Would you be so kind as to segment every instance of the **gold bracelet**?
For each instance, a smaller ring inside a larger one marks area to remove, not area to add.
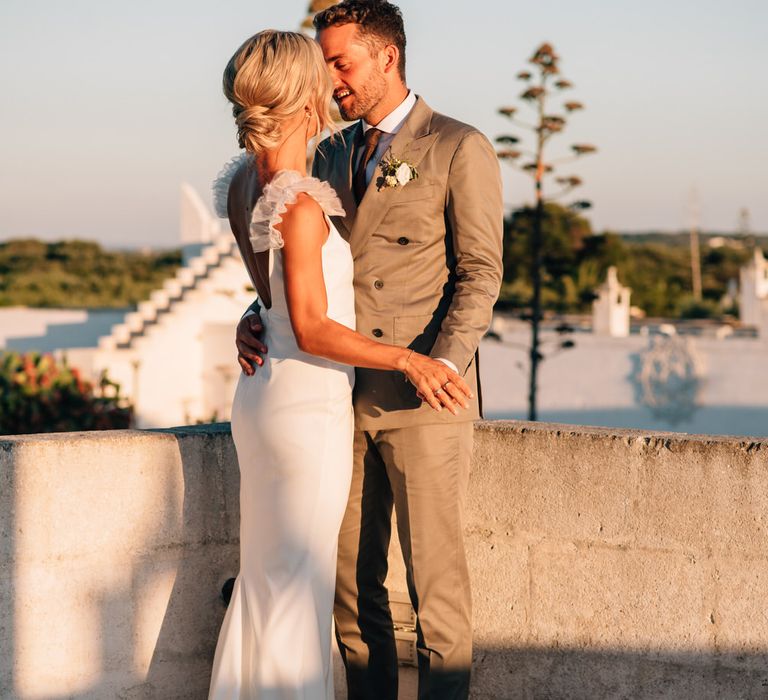
[[[415,349],[411,348],[405,362],[403,371],[405,382],[409,381],[407,375],[407,366],[411,356],[413,354],[414,350]]]

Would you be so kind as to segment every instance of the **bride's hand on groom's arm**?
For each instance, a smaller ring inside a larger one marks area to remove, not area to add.
[[[254,312],[243,317],[238,324],[236,331],[236,347],[238,352],[237,359],[244,374],[251,376],[255,373],[254,365],[263,366],[263,355],[267,353],[267,348],[260,339],[264,329],[259,315]]]
[[[469,401],[473,396],[470,388],[461,376],[450,368],[443,362],[414,352],[409,355],[404,371],[407,378],[417,391],[417,395],[434,409],[440,411],[444,407],[451,411],[454,415],[458,415],[460,408],[469,409]]]

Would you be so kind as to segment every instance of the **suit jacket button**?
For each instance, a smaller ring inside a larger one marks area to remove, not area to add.
[[[401,237],[396,241],[401,245],[406,245],[410,242],[408,238],[406,237]]]
[[[374,283],[374,287],[378,290],[382,289],[384,286],[384,285],[383,281],[379,280],[376,280]]]
[[[380,328],[377,328],[373,329],[372,333],[375,337],[380,338],[383,336],[383,332]]]

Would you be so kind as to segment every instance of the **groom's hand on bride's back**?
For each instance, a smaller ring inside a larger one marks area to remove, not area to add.
[[[256,367],[263,365],[263,356],[269,351],[260,339],[264,329],[259,315],[254,312],[243,317],[238,324],[236,331],[236,345],[238,353],[237,359],[244,374],[251,376],[255,373]]]

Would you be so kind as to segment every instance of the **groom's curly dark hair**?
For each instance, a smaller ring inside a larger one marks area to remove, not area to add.
[[[313,21],[315,28],[319,31],[328,27],[353,23],[359,25],[361,38],[368,42],[372,50],[378,50],[383,45],[395,45],[399,51],[398,73],[405,82],[405,57],[406,39],[402,15],[399,8],[386,0],[344,0],[316,14]]]

